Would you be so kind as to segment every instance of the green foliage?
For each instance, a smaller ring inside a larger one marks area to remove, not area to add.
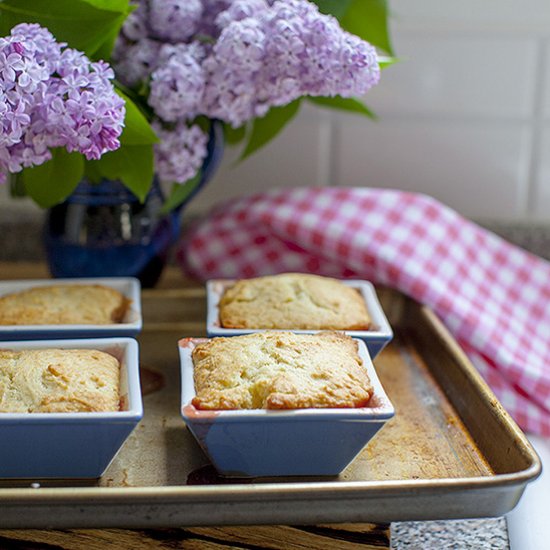
[[[153,144],[159,140],[144,116],[134,103],[122,91],[117,92],[125,99],[126,105],[125,127],[120,138],[121,147],[117,150],[106,153],[98,160],[87,162],[86,175],[93,181],[97,181],[102,178],[119,179],[141,200],[145,198],[151,186],[154,173],[154,163]]]
[[[352,98],[345,98],[338,96],[333,97],[310,97],[306,98],[311,102],[319,106],[346,111],[351,113],[364,115],[372,119],[376,119],[376,115],[359,100]]]
[[[354,0],[313,0],[317,5],[322,13],[329,14],[333,15],[339,19],[344,16]]]
[[[9,34],[13,26],[23,22],[36,23],[48,28],[59,41],[66,42],[72,47],[84,52],[93,59],[99,51],[105,59],[109,56],[115,38],[118,33],[123,22],[132,9],[129,5],[129,0],[57,0],[53,2],[47,2],[43,0],[3,0],[0,4],[0,36],[5,36]]]
[[[118,89],[117,92],[125,101],[126,113],[124,122],[125,126],[120,139],[122,145],[144,145],[156,143],[158,139],[146,118],[138,107],[128,96]]]
[[[100,172],[102,176],[108,179],[116,179],[120,180],[143,202],[151,186],[154,173],[154,162],[153,149],[151,145],[135,145],[133,146],[122,146],[118,149],[105,154],[98,161],[91,161],[97,163],[97,168]]]
[[[163,213],[167,213],[181,205],[185,201],[201,182],[202,172],[200,169],[195,175],[183,184],[174,184],[170,195],[166,200],[163,206],[162,211]]]
[[[388,54],[393,55],[393,48],[391,44],[390,36],[388,26],[388,8],[386,0],[353,0],[345,14],[340,20],[342,27],[354,34],[367,41]]]
[[[52,159],[46,163],[32,168],[25,169],[21,176],[25,191],[39,206],[46,208],[50,207],[62,201],[70,195],[82,178],[84,170],[84,157],[78,153],[69,153],[62,148],[52,150]]]
[[[341,26],[350,32],[369,42],[386,53],[393,55],[393,48],[392,48],[388,26],[389,13],[387,0],[313,0],[319,7],[320,11],[331,14],[338,18]]]
[[[247,131],[247,124],[235,129],[228,124],[224,124],[223,128],[224,134],[224,140],[227,144],[231,145],[235,145],[239,143],[245,139]]]
[[[378,61],[381,70],[383,70],[401,61],[400,60],[400,59],[396,57],[383,56],[379,56]]]
[[[286,125],[292,120],[298,111],[301,100],[299,99],[292,102],[287,105],[270,109],[264,117],[255,119],[252,124],[252,128],[245,148],[241,155],[240,161],[246,158],[273,139],[277,135],[281,132]]]

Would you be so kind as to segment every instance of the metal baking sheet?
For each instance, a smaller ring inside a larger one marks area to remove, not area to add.
[[[177,341],[180,337],[205,335],[206,300],[203,287],[143,290],[144,331],[139,338],[145,415],[103,477],[89,485],[73,482],[0,482],[0,528],[132,528],[219,525],[343,523],[348,522],[381,522],[502,516],[514,507],[528,483],[538,476],[542,467],[535,452],[432,311],[392,291],[379,289],[379,296],[396,336],[374,362],[382,382],[396,409],[396,415],[339,477],[236,480],[219,478],[186,428],[179,414],[179,363]]]

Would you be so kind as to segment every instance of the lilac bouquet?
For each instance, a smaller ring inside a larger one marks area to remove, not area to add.
[[[40,165],[52,158],[52,149],[62,147],[69,152],[78,151],[88,159],[99,159],[103,153],[116,149],[120,146],[119,137],[122,132],[125,111],[124,100],[117,95],[111,82],[115,73],[106,63],[90,61],[84,54],[57,42],[49,31],[36,24],[23,23],[14,27],[9,36],[0,40],[0,182],[5,182],[7,174],[20,172],[23,168]]]
[[[162,183],[175,185],[169,206],[176,206],[198,183],[205,158],[211,124],[222,124],[229,142],[245,141],[242,159],[273,138],[296,113],[302,100],[369,115],[368,109],[354,98],[362,96],[380,80],[380,64],[376,48],[391,54],[386,25],[385,3],[377,0],[194,0],[118,0],[108,3],[91,0],[71,0],[72,12],[81,16],[88,42],[72,28],[72,34],[62,23],[66,0],[43,0],[48,9],[43,19],[56,27],[50,31],[29,21],[42,22],[32,0],[4,0],[0,6],[13,20],[9,7],[17,1],[19,12],[30,2],[33,6],[25,22],[15,25],[0,43],[0,111],[2,115],[0,143],[0,177],[22,171],[26,191],[32,193],[37,186],[47,185],[36,166],[56,163],[71,174],[71,182],[84,175],[92,180],[106,177],[120,179],[140,197],[146,195],[155,174]],[[106,17],[94,36],[90,15]],[[52,192],[42,203],[61,200],[63,193]],[[55,39],[82,46],[83,53]],[[364,28],[360,22],[370,15]],[[72,183],[62,191],[70,192]],[[52,15],[57,10],[59,22]]]
[[[156,147],[157,173],[162,180],[184,183],[195,175],[206,155],[206,135],[194,121],[200,116],[221,120],[235,129],[267,113],[270,108],[289,104],[303,96],[362,96],[378,81],[380,72],[375,47],[342,29],[335,18],[320,13],[316,5],[305,0],[247,0],[225,1],[152,0],[140,3],[124,24],[115,49],[113,58],[118,77],[124,85],[146,91],[146,100],[153,113],[157,132],[162,135],[161,144]]]

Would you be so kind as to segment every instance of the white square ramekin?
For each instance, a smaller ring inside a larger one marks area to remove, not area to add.
[[[347,280],[343,279],[342,283],[358,290],[364,300],[373,325],[372,329],[366,330],[350,330],[344,332],[350,336],[364,341],[372,358],[376,357],[393,338],[393,332],[379,301],[374,286],[369,281],[359,280]],[[235,283],[235,279],[213,279],[206,282],[207,298],[207,333],[208,337],[225,336],[233,336],[263,331],[267,329],[257,329],[251,328],[243,329],[225,328],[221,326],[219,316],[219,303],[226,289]],[[290,327],[280,330],[290,330],[297,333],[311,333],[320,331],[308,330],[296,330]]]
[[[138,278],[128,277],[109,277],[107,278],[79,278],[57,279],[9,280],[0,281],[0,296],[40,286],[51,286],[67,284],[97,284],[107,286],[119,291],[130,301],[130,307],[125,317],[121,323],[97,325],[93,324],[35,325],[0,325],[0,341],[50,339],[87,338],[120,337],[133,337],[138,335],[142,328],[141,295],[141,286]]]
[[[143,407],[140,387],[137,340],[129,338],[25,341],[4,342],[2,348],[17,350],[54,348],[69,349],[97,349],[111,354],[120,360],[121,410],[113,412],[41,413],[0,413],[0,479],[28,479],[32,480],[51,479],[99,478],[143,416]]]
[[[252,410],[198,410],[191,403],[195,393],[192,353],[194,346],[205,339],[191,339],[180,340],[179,347],[181,366],[181,412],[183,419],[200,446],[220,474],[234,477],[313,476],[338,475],[354,459],[386,422],[394,416],[394,408],[380,382],[363,341],[358,340],[359,353],[370,378],[374,391],[369,406],[360,408],[273,410],[256,409]]]

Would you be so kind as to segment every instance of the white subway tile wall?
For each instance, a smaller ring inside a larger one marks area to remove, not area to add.
[[[392,13],[391,27],[396,54],[403,61],[383,71],[381,83],[365,97],[366,102],[379,116],[378,121],[306,107],[277,140],[243,163],[235,163],[239,151],[229,151],[215,178],[189,206],[188,213],[198,215],[206,212],[220,200],[278,187],[313,185],[369,186],[400,189],[430,194],[466,216],[485,220],[550,222],[550,2],[546,0],[463,0],[389,0]],[[0,205],[12,215],[35,215],[37,208],[27,202],[13,204],[5,189],[0,191]]]

